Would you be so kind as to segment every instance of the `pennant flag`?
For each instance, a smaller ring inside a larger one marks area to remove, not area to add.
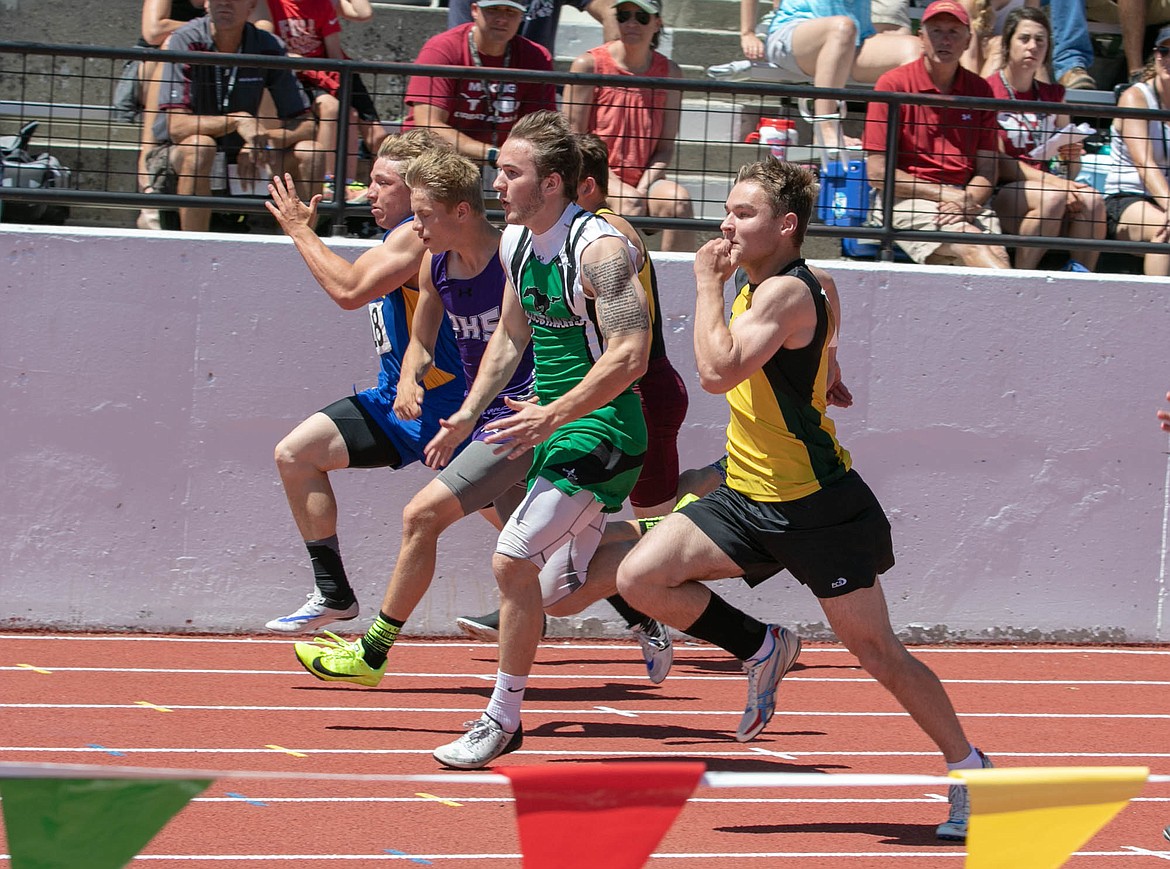
[[[642,868],[701,779],[706,767],[702,762],[674,763],[641,762],[637,763],[614,763],[555,768],[542,766],[498,770],[510,780],[514,794],[524,869],[638,869]]]
[[[0,780],[0,792],[12,869],[122,869],[188,801],[211,785],[211,780],[75,779],[40,778]]]
[[[968,829],[966,869],[998,869],[1009,866],[1025,866],[1031,869],[1056,869],[1112,819],[1142,788],[1150,773],[1145,767],[1073,768],[997,768],[953,771],[950,775],[966,780],[972,809]]]

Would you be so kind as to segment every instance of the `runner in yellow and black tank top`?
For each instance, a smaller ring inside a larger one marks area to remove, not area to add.
[[[819,282],[802,259],[796,259],[778,274],[797,276],[808,286],[817,312],[815,335],[806,347],[792,350],[781,347],[761,368],[726,393],[732,414],[727,430],[728,471],[727,486],[758,501],[790,501],[807,496],[842,478],[852,467],[849,453],[837,442],[834,423],[825,415],[830,346],[836,327],[831,307]],[[742,271],[737,273],[738,292],[732,307],[731,323],[751,306],[755,286],[748,283]]]

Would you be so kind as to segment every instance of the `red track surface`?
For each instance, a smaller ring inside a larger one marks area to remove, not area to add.
[[[0,636],[0,760],[195,769],[330,773],[330,781],[218,779],[167,826],[134,864],[168,869],[235,866],[305,867],[428,864],[454,869],[520,866],[509,788],[503,785],[388,783],[346,780],[353,773],[433,774],[441,771],[430,754],[484,708],[495,673],[495,648],[484,644],[402,642],[391,653],[391,671],[376,690],[324,684],[298,668],[286,639]],[[764,734],[743,746],[732,737],[743,703],[744,679],[722,652],[703,645],[679,645],[671,677],[659,687],[645,681],[636,645],[552,641],[543,647],[526,696],[524,747],[503,765],[572,764],[628,759],[700,759],[712,770],[943,774],[940,759],[898,706],[837,646],[808,647],[780,690],[780,710]],[[1170,774],[1170,649],[990,649],[930,647],[917,652],[943,679],[971,737],[1002,766],[1148,766],[1154,774]],[[652,869],[722,869],[782,866],[803,869],[961,868],[965,848],[936,842],[933,828],[945,814],[941,788],[712,789],[700,787],[650,861]],[[1068,867],[1136,869],[1170,866],[1170,846],[1160,833],[1170,821],[1170,784],[1148,784],[1143,794],[1069,861]]]

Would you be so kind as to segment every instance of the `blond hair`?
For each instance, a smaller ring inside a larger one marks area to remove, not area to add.
[[[450,207],[466,201],[477,214],[485,213],[480,169],[468,159],[450,150],[439,148],[433,148],[411,159],[406,165],[403,175],[404,183],[413,190],[423,191],[435,201]]]
[[[794,213],[797,217],[797,230],[794,240],[798,246],[803,243],[819,188],[816,178],[810,170],[793,163],[779,161],[770,155],[765,160],[743,166],[737,175],[736,183],[749,182],[757,184],[763,189],[774,216],[778,218],[788,213]]]

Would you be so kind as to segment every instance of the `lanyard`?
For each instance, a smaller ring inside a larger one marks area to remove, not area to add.
[[[490,113],[489,119],[492,125],[492,146],[498,146],[498,131],[497,127],[498,117],[497,98],[500,88],[500,81],[489,81],[485,76],[481,81],[482,92],[489,97],[488,105]],[[484,65],[474,41],[473,34],[474,27],[467,30],[467,37],[469,53],[475,67],[483,69]],[[507,44],[503,60],[503,68],[509,68],[512,44],[511,39]]]
[[[1047,115],[1024,112],[1014,113],[1014,117],[1028,134],[1028,144],[1032,146],[1039,144],[1038,140],[1041,129],[1044,125]],[[1002,68],[999,72],[999,76],[1012,101],[1021,101],[1017,93],[1008,80]],[[1033,80],[1032,89],[1027,99],[1033,101],[1038,100],[1038,87]]]
[[[225,115],[229,114],[229,106],[234,89],[236,84],[239,68],[238,66],[232,66],[225,88],[222,73],[222,67],[214,67],[215,73],[216,99],[221,111],[221,114]]]

